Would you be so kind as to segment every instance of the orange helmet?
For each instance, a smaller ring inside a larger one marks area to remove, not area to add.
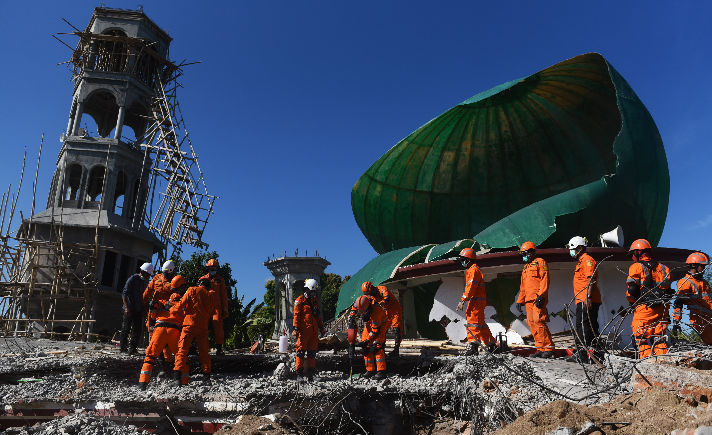
[[[687,257],[686,262],[688,264],[695,264],[708,265],[709,263],[709,258],[704,253],[700,252],[694,252]]]
[[[629,250],[627,251],[630,252],[636,250],[641,250],[652,249],[652,247],[650,243],[645,239],[638,239],[633,242],[632,243]]]
[[[459,256],[462,257],[468,258],[472,260],[476,260],[476,254],[473,248],[465,248],[460,251]]]
[[[357,299],[354,304],[357,311],[362,313],[368,310],[369,307],[371,306],[373,301],[372,297],[365,295],[363,295],[358,298]]]
[[[209,259],[205,265],[205,267],[210,268],[218,268],[219,266],[217,259],[213,258],[211,259]]]
[[[372,289],[373,283],[369,281],[365,281],[367,282],[363,282],[361,289],[363,294],[370,294],[370,293]]]
[[[185,279],[180,275],[176,275],[171,281],[171,288],[174,289],[178,289],[186,285],[187,283]]]
[[[536,245],[532,242],[531,241],[527,241],[521,245],[520,252],[525,252],[529,250],[534,250],[536,249]]]

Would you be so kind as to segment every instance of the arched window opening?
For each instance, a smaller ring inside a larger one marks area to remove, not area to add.
[[[85,200],[87,201],[86,206],[88,208],[98,208],[101,200],[102,192],[104,185],[104,178],[105,170],[104,166],[95,166],[90,170],[89,176],[87,192]]]
[[[129,205],[129,209],[126,215],[129,219],[133,219],[137,209],[138,194],[139,182],[140,181],[136,180],[133,185],[133,190],[131,198]]]
[[[147,125],[147,120],[149,116],[149,111],[144,105],[137,101],[135,101],[129,106],[124,119],[124,127],[130,127],[134,136],[131,141],[137,141],[143,138]],[[130,138],[130,133],[126,131],[122,132],[122,136]]]
[[[76,201],[78,198],[78,194],[81,182],[82,173],[83,169],[81,165],[77,164],[73,164],[66,170],[65,179],[65,190],[62,198],[66,201]]]
[[[127,183],[126,176],[123,171],[119,171],[116,182],[113,201],[113,205],[112,209],[115,214],[119,215],[123,215],[125,198]]]
[[[85,104],[84,113],[90,115],[92,119],[96,122],[97,131],[99,136],[103,137],[107,137],[116,125],[119,109],[118,105],[114,96],[111,92],[105,90],[101,90],[93,93],[86,99]],[[92,129],[89,129],[90,137],[93,133]]]
[[[96,44],[96,54],[94,68],[95,70],[109,72],[125,72],[128,64],[128,46],[126,42],[126,34],[120,30],[116,29],[104,31],[103,35],[110,37],[105,39],[99,39]]]

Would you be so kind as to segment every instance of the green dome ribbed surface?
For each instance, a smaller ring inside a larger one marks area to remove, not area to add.
[[[358,225],[376,251],[382,253],[401,248],[472,238],[495,247],[514,247],[526,239],[545,246],[559,246],[576,233],[592,238],[620,224],[628,240],[645,236],[655,245],[661,236],[666,216],[669,192],[669,176],[663,144],[652,117],[626,82],[601,55],[592,53],[578,56],[554,65],[528,77],[503,84],[464,101],[426,124],[398,143],[368,169],[352,189],[352,208]]]

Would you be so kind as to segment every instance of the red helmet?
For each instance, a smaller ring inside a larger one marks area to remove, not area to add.
[[[214,258],[210,259],[209,259],[205,265],[206,268],[218,268],[219,266],[218,260]]]
[[[365,281],[367,282],[363,282],[362,285],[361,290],[362,288],[362,293],[367,295],[371,293],[371,288],[372,290],[373,283],[369,281]]]
[[[180,275],[176,275],[171,281],[171,288],[174,289],[178,289],[186,285],[187,284],[185,279]]]
[[[373,299],[372,297],[364,295],[363,295],[358,298],[357,299],[354,304],[357,311],[362,313],[368,310],[368,308],[372,305]]]
[[[476,254],[473,248],[465,248],[460,251],[459,256],[462,257],[468,258],[472,260],[476,260]]]
[[[687,257],[686,262],[688,264],[696,264],[705,265],[705,266],[709,264],[709,260],[708,256],[701,252],[694,252]]]
[[[536,245],[532,242],[531,241],[527,241],[521,245],[520,252],[525,252],[529,250],[534,250],[536,249]]]
[[[641,250],[652,249],[652,247],[650,243],[645,239],[638,239],[633,242],[632,243],[628,251],[629,253],[632,251],[637,250]]]

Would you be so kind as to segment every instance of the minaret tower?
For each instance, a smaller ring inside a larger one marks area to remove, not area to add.
[[[163,248],[163,244],[145,225],[152,160],[146,147],[141,148],[151,114],[155,82],[170,63],[167,59],[171,38],[141,11],[96,8],[84,33],[77,30],[80,40],[75,55],[74,86],[66,131],[61,137],[62,143],[45,210],[23,221],[23,229],[32,238],[47,239],[54,237],[52,231],[59,224],[62,228],[64,242],[94,244],[97,235],[100,248],[97,258],[96,276],[100,293],[120,292],[128,276]],[[84,128],[88,117],[94,120],[97,132]],[[119,309],[117,305],[110,308],[115,311]]]

